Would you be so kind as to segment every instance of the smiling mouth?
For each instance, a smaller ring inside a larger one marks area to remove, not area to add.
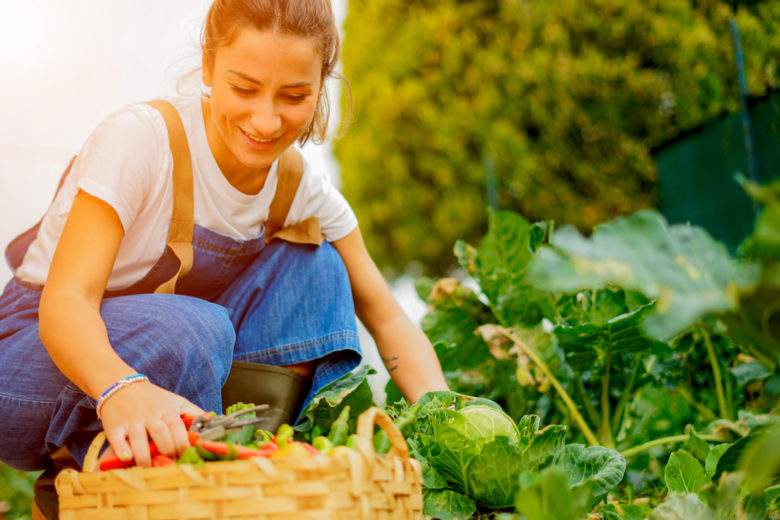
[[[261,138],[247,132],[243,128],[239,128],[244,135],[251,140],[259,144],[269,144],[277,141],[280,137],[270,138]]]

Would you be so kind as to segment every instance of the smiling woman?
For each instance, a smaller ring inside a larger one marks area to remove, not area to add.
[[[383,358],[393,360],[393,380],[409,400],[447,386],[430,342],[398,306],[365,247],[354,211],[322,171],[303,159],[293,144],[324,140],[329,119],[323,81],[333,73],[340,42],[330,0],[214,0],[204,30],[202,79],[210,92],[126,105],[101,120],[65,173],[55,199],[39,225],[12,242],[7,254],[14,276],[0,298],[0,427],[13,442],[0,440],[0,460],[23,470],[46,469],[45,478],[57,472],[52,453],[66,447],[78,466],[94,433],[104,429],[112,452],[143,467],[150,464],[149,438],[164,455],[180,454],[189,446],[180,413],[223,409],[222,395],[239,395],[242,401],[272,404],[274,422],[292,422],[318,391],[356,367],[362,358],[357,332],[356,313],[375,339]],[[270,385],[271,373],[285,373],[284,384]],[[258,367],[251,371],[232,370],[236,363]]]

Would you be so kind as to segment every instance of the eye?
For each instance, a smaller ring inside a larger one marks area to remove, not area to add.
[[[307,96],[308,95],[302,94],[286,94],[285,98],[294,103],[299,103],[305,100]]]
[[[246,96],[251,95],[254,91],[254,89],[248,89],[239,87],[235,85],[231,85],[233,91],[242,96]]]

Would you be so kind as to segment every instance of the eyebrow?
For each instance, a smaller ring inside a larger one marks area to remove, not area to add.
[[[261,85],[262,82],[243,73],[235,70],[229,70],[227,71],[257,85]],[[303,81],[305,82],[301,82],[285,85],[284,84],[283,88],[289,88],[310,87],[312,83]]]

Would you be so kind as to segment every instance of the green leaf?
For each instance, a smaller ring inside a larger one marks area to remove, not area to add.
[[[465,481],[465,490],[467,495],[473,498],[480,504],[490,508],[504,508],[513,504],[518,488],[518,476],[524,468],[524,462],[517,445],[513,443],[506,437],[496,437],[494,440],[484,445],[478,456],[471,461],[467,469]]]
[[[295,429],[301,432],[309,432],[317,424],[325,431],[329,431],[332,423],[337,417],[343,407],[349,405],[351,421],[373,404],[373,397],[367,381],[368,376],[377,373],[374,369],[364,364],[355,370],[332,382],[322,389],[311,401],[301,414],[301,418]]]
[[[780,423],[776,423],[758,434],[748,442],[740,461],[740,467],[746,472],[745,485],[751,492],[757,492],[761,490],[780,474]]]
[[[386,397],[385,402],[388,404],[396,403],[402,400],[403,396],[400,391],[400,390],[391,378],[385,386],[385,391]]]
[[[565,227],[554,234],[550,240],[551,246],[543,246],[529,266],[529,277],[539,289],[566,292],[597,288],[613,285],[628,290],[635,290],[656,301],[655,309],[645,318],[644,327],[650,336],[664,340],[694,323],[706,314],[737,310],[739,291],[752,289],[758,280],[758,272],[755,266],[742,265],[731,258],[723,245],[715,241],[702,229],[686,225],[669,226],[661,215],[653,211],[645,210],[596,227],[591,238],[584,238],[574,227]]]
[[[641,506],[630,504],[608,504],[601,509],[604,520],[643,520],[646,518],[645,511]]]
[[[474,501],[466,496],[451,490],[426,490],[424,494],[423,511],[426,516],[443,520],[464,520],[470,518],[476,511],[476,505]]]
[[[767,427],[757,427],[752,429],[748,435],[739,439],[733,443],[726,449],[718,460],[715,472],[712,478],[719,479],[722,473],[738,471],[740,465],[740,460],[752,442],[761,437]]]
[[[735,367],[728,368],[729,370],[735,378],[739,386],[743,387],[755,381],[762,380],[766,378],[772,374],[765,366],[760,363],[755,361],[741,364]]]
[[[759,258],[776,261],[780,258],[780,181],[775,181],[766,185],[761,185],[742,179],[743,186],[751,197],[764,205],[751,235],[740,247],[742,253],[753,258]]]
[[[449,278],[438,281],[429,300],[434,309],[423,317],[421,327],[434,345],[438,357],[444,371],[474,369],[491,357],[485,342],[475,332],[480,325],[490,322],[492,315],[473,291],[454,279]]]
[[[581,444],[570,444],[565,447],[563,466],[568,476],[568,482],[573,487],[578,487],[586,484],[590,486],[593,495],[597,498],[603,496],[622,481],[626,468],[626,460],[616,451],[608,448],[597,446],[585,446]]]
[[[695,494],[691,493],[685,494],[671,494],[663,503],[653,510],[651,520],[715,520],[714,512]]]
[[[562,425],[547,425],[549,426],[535,432],[532,437],[530,443],[522,452],[523,469],[527,471],[552,465],[557,465],[564,456],[565,445],[566,427]]]
[[[465,248],[459,257],[460,265],[466,264],[475,268],[473,272],[494,313],[502,325],[507,326],[521,325],[533,326],[539,323],[550,311],[550,301],[548,295],[532,287],[527,280],[526,271],[535,249],[544,236],[543,225],[532,225],[517,213],[506,211],[497,211],[489,210],[489,232],[482,238],[474,256],[469,256]]]
[[[603,359],[608,351],[612,354],[644,352],[655,348],[668,349],[666,345],[647,336],[642,328],[643,319],[652,309],[652,305],[647,305],[627,313],[616,316],[603,323],[587,323],[576,326],[559,326],[555,328],[555,334],[558,339],[560,348],[565,352],[566,360],[573,369],[580,371],[591,369],[596,361]]]
[[[711,479],[715,475],[718,463],[723,454],[731,445],[731,443],[723,443],[712,447],[705,461],[705,474],[708,479]]]
[[[693,428],[691,428],[688,439],[684,447],[692,454],[702,462],[706,461],[710,452],[710,448],[709,444],[698,436]]]
[[[521,488],[517,494],[515,505],[517,511],[523,514],[527,520],[561,520],[565,519],[578,520],[584,517],[591,509],[592,498],[591,483],[586,483],[573,489],[569,487],[566,472],[560,467],[549,467],[534,475],[527,475],[521,479]]]
[[[684,450],[679,450],[672,453],[666,466],[664,473],[664,478],[666,485],[670,492],[685,493],[694,493],[698,491],[700,487],[707,482],[707,478],[701,465],[691,454]]]

